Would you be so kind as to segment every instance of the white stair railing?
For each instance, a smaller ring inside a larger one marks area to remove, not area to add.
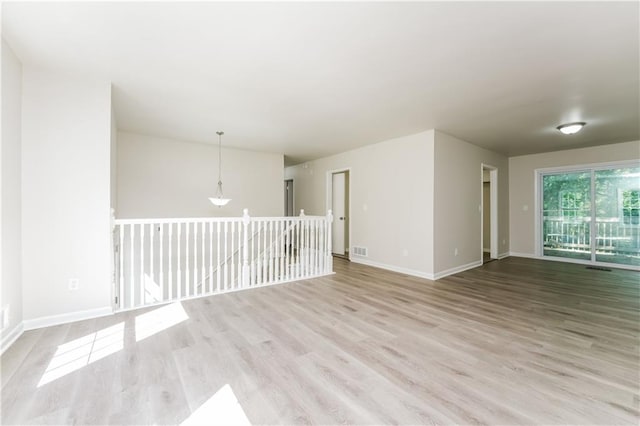
[[[114,219],[113,228],[114,306],[115,310],[126,310],[161,303],[316,277],[333,273],[330,236],[333,217],[330,210],[326,216],[305,216],[303,210],[299,217],[250,217],[246,208],[243,216],[238,218],[132,219]]]

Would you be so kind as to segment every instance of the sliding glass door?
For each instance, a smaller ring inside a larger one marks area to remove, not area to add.
[[[629,167],[594,171],[596,202],[595,223],[596,227],[595,260],[599,262],[640,265],[640,167]]]
[[[576,171],[578,172],[547,174],[542,176],[543,199],[543,255],[552,256],[587,260],[591,260],[591,173],[587,171]]]
[[[541,174],[541,208],[542,255],[607,263],[640,266],[640,166],[633,165],[626,167],[590,168],[582,170],[558,171]]]

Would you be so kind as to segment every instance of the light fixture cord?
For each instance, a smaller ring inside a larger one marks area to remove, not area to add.
[[[221,135],[222,134],[218,133],[219,139],[219,154],[218,158],[219,162],[219,182],[217,183],[221,184]]]
[[[219,176],[217,188],[217,192],[218,198],[223,198],[222,184],[221,177],[221,137],[223,133],[223,132],[219,131],[217,133],[219,137],[219,151],[218,155],[219,165],[218,171],[219,169]]]

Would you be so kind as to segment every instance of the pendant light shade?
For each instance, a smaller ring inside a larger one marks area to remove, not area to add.
[[[224,133],[225,132],[219,131],[215,133],[217,133],[219,139],[218,162],[218,172],[219,170],[217,188],[215,197],[210,197],[209,199],[215,206],[221,207],[225,205],[232,200],[228,198],[224,198],[222,183],[221,176],[221,138]]]

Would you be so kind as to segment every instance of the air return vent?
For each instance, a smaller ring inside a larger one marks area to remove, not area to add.
[[[354,246],[352,249],[352,254],[357,256],[366,257],[368,256],[368,253],[367,248]]]
[[[591,266],[587,266],[586,269],[596,270],[603,271],[611,272],[611,269],[604,267]]]

